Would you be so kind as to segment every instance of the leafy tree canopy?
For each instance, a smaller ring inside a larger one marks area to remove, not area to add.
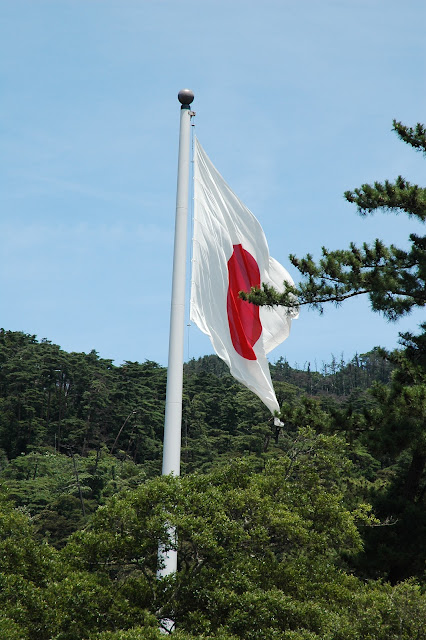
[[[397,587],[359,580],[347,571],[347,558],[361,548],[360,524],[368,525],[376,522],[366,505],[358,503],[348,509],[346,497],[349,487],[347,480],[350,466],[343,441],[336,436],[318,436],[308,430],[302,430],[286,455],[269,462],[262,472],[255,471],[248,461],[238,461],[206,474],[194,474],[179,478],[165,477],[150,480],[131,494],[113,498],[94,515],[91,526],[72,537],[62,554],[75,571],[85,571],[105,576],[128,601],[129,609],[137,605],[157,614],[159,619],[168,618],[177,621],[176,639],[261,640],[267,637],[279,640],[321,640],[411,638],[424,631],[426,603],[418,587],[409,583]],[[170,548],[178,548],[179,565],[177,576],[156,580],[157,539]],[[129,640],[146,638],[142,630],[99,636],[99,640]],[[170,537],[170,525],[177,528],[179,540]]]

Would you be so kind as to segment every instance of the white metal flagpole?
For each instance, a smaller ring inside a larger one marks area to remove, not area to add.
[[[167,380],[162,475],[172,474],[180,476],[181,438],[183,369],[185,314],[186,256],[190,153],[190,121],[193,113],[190,109],[190,105],[195,97],[191,90],[185,89],[179,92],[178,97],[181,107],[177,185],[175,233],[170,326],[168,367]],[[177,551],[164,552],[160,550],[160,556],[164,565],[158,572],[158,577],[163,577],[177,571]]]

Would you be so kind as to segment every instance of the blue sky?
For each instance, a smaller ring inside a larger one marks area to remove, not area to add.
[[[178,90],[187,86],[195,92],[196,134],[219,171],[261,222],[272,253],[298,279],[287,254],[319,256],[323,244],[332,250],[378,237],[404,247],[411,231],[419,232],[421,226],[405,217],[380,214],[364,219],[343,198],[343,191],[365,183],[401,175],[424,186],[425,160],[397,139],[391,131],[393,117],[410,125],[425,121],[426,95],[425,0],[340,0],[188,1],[157,0],[0,0],[0,269],[0,326],[46,337],[69,351],[95,351],[119,364],[125,360],[167,362],[179,117]],[[422,318],[419,312],[393,325],[370,311],[367,300],[351,300],[339,309],[328,308],[322,316],[304,309],[288,340],[270,354],[272,362],[282,355],[292,364],[318,364],[343,354],[346,359],[380,345],[393,349],[400,331],[415,330]],[[185,336],[185,359],[212,352],[208,339],[193,325]]]

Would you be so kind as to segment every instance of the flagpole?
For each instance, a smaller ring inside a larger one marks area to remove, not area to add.
[[[180,476],[181,438],[182,402],[183,368],[185,314],[186,256],[190,156],[190,119],[195,114],[189,109],[195,95],[189,89],[182,89],[177,96],[181,105],[177,185],[175,232],[173,270],[168,365],[164,433],[162,474]],[[167,553],[162,553],[162,559],[165,566],[157,571],[160,578],[176,571],[177,567],[177,554],[174,550]]]

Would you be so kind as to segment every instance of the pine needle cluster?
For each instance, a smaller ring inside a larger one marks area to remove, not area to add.
[[[250,292],[241,292],[241,297],[257,305],[294,307],[297,298],[297,306],[307,305],[322,312],[324,303],[332,302],[338,305],[349,298],[367,293],[373,310],[381,313],[389,320],[393,321],[408,313],[415,307],[423,307],[426,303],[426,237],[411,233],[409,237],[409,246],[407,250],[392,245],[387,246],[377,238],[373,244],[364,243],[361,248],[351,243],[348,249],[330,251],[323,246],[320,261],[315,262],[312,255],[308,254],[302,259],[290,254],[290,260],[304,278],[297,286],[284,285],[284,292],[279,292],[264,283],[261,289],[252,288]],[[404,212],[409,216],[424,222],[426,218],[426,189],[410,183],[399,175],[395,181],[376,182],[372,185],[366,184],[344,194],[346,200],[357,205],[360,215],[372,214],[378,209],[394,213]],[[411,129],[394,120],[393,129],[402,140],[414,148],[426,154],[426,128],[420,124]]]

